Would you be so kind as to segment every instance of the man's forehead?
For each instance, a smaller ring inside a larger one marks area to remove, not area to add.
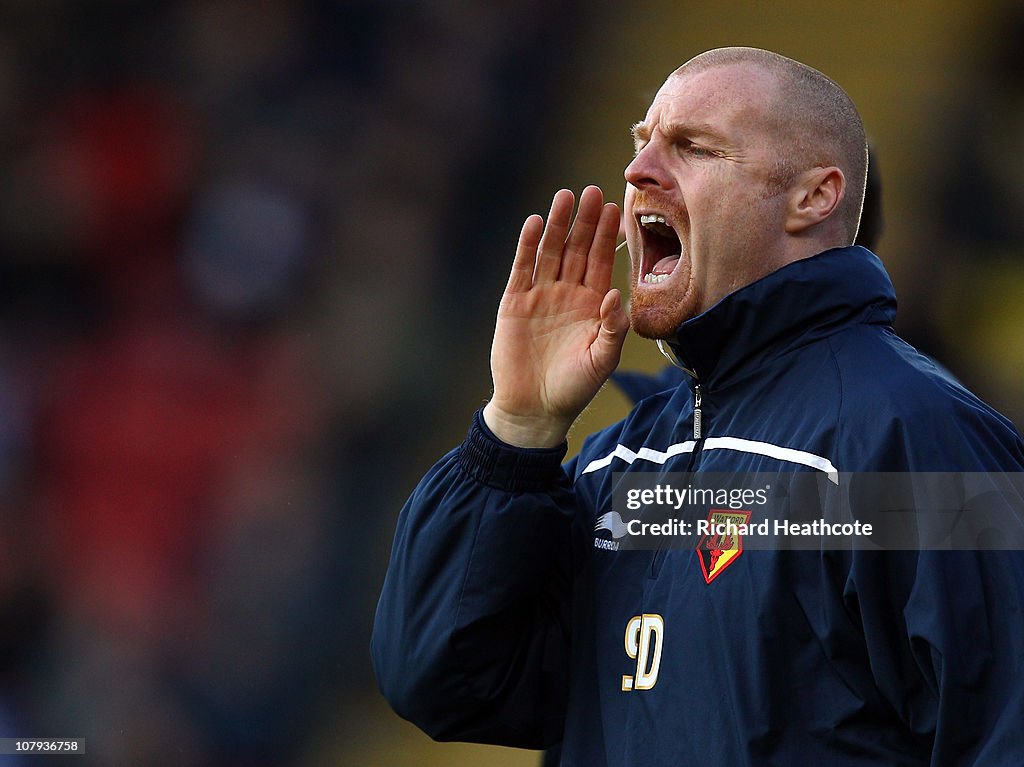
[[[754,65],[740,63],[724,65],[693,71],[682,68],[672,73],[658,91],[647,113],[647,120],[710,117],[724,119],[765,112],[770,102],[775,84],[774,77],[762,68]]]

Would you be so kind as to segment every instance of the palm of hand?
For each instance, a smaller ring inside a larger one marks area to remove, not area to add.
[[[617,205],[603,204],[601,190],[589,186],[583,193],[575,220],[569,227],[574,197],[567,189],[556,193],[546,226],[541,216],[531,216],[524,224],[510,278],[499,308],[491,357],[494,396],[484,410],[484,418],[494,433],[508,443],[528,447],[549,447],[561,442],[572,424],[617,365],[629,323],[618,291],[610,287],[619,217]]]
[[[608,360],[594,360],[592,348],[601,328],[600,309],[604,294],[583,285],[555,282],[534,287],[529,293],[506,296],[499,310],[492,356],[492,368],[501,370],[502,391],[495,390],[495,398],[504,409],[526,415],[574,418],[593,396],[614,368],[606,369]]]

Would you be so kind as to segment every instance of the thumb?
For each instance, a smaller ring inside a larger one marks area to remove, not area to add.
[[[604,375],[609,375],[618,365],[622,349],[629,327],[629,319],[622,305],[622,297],[619,290],[613,288],[605,295],[600,308],[601,327],[592,347],[592,352],[595,365]]]

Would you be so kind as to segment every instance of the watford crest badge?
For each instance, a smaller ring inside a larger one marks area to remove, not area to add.
[[[708,516],[708,527],[710,531],[702,537],[697,546],[697,553],[706,583],[710,584],[716,578],[739,557],[743,550],[743,543],[740,525],[746,525],[751,517],[751,511],[739,511],[712,509]]]

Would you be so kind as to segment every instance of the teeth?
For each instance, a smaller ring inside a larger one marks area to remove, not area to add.
[[[677,238],[674,230],[668,225],[664,216],[659,214],[642,214],[639,219],[642,226],[647,230],[661,237],[668,238]]]
[[[670,275],[668,274],[657,274],[649,273],[643,277],[642,280],[645,284],[657,284],[667,280]]]
[[[648,226],[654,224],[666,224],[666,221],[665,217],[659,214],[644,214],[640,216],[640,223],[644,226]]]

